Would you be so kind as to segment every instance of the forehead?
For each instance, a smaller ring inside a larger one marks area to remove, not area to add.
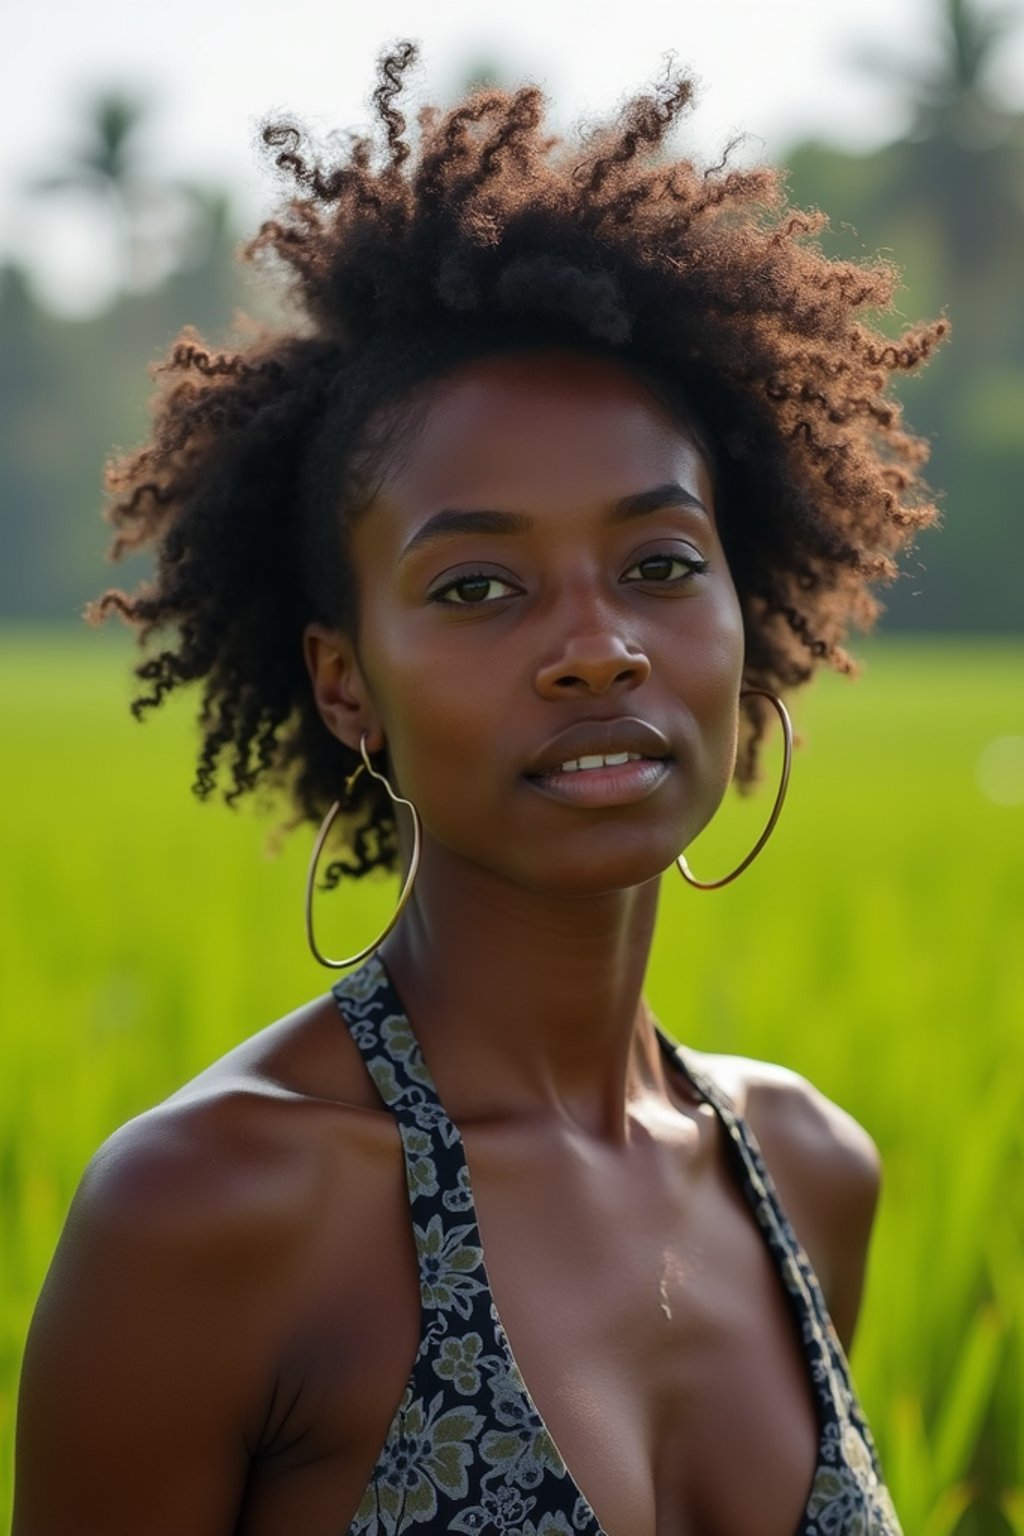
[[[541,352],[503,354],[466,363],[432,384],[421,399],[416,429],[383,482],[382,497],[396,510],[427,512],[445,506],[533,509],[542,503],[565,500],[605,502],[676,479],[711,508],[710,467],[692,435],[626,366],[607,358],[554,350]]]

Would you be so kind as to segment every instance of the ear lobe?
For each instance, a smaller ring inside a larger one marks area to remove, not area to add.
[[[383,748],[384,735],[351,640],[347,635],[318,624],[309,624],[303,632],[303,651],[318,711],[326,726],[339,741],[357,752],[363,734],[368,736],[368,751],[373,752]]]

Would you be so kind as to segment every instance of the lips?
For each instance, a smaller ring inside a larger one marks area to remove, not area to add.
[[[527,778],[540,778],[563,771],[584,773],[597,770],[597,763],[585,764],[587,759],[617,758],[662,760],[670,756],[670,743],[654,725],[633,717],[622,717],[614,720],[577,722],[549,740],[526,769]]]

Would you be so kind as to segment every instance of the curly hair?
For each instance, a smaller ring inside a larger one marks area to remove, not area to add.
[[[139,718],[178,686],[203,679],[196,794],[207,798],[228,766],[227,802],[259,787],[288,793],[297,823],[320,819],[359,760],[321,722],[305,670],[301,634],[313,619],[354,632],[357,601],[345,537],[372,497],[417,390],[467,359],[528,345],[595,348],[633,368],[709,448],[724,548],[743,612],[747,683],[783,693],[805,682],[820,664],[853,670],[842,644],[851,626],[868,629],[881,607],[871,586],[896,575],[895,557],[937,513],[920,476],[928,445],[903,429],[891,378],[924,362],[949,327],[944,318],[888,340],[877,321],[891,307],[898,276],[889,263],[831,260],[820,248],[825,215],[789,208],[779,171],[668,158],[664,141],[692,101],[693,83],[670,66],[650,92],[630,99],[615,122],[590,129],[573,146],[547,133],[540,89],[479,90],[449,112],[423,108],[412,136],[399,102],[417,48],[406,42],[382,55],[374,98],[378,138],[351,135],[326,156],[293,120],[266,123],[261,138],[289,185],[289,197],[245,251],[283,268],[290,319],[232,351],[213,351],[188,329],[157,368],[152,433],[143,447],[107,466],[113,558],[153,545],[156,575],[130,595],[112,588],[86,609],[93,623],[114,611],[135,628],[144,650],[132,712]],[[345,820],[346,867],[356,874],[396,863],[396,827],[382,790],[364,774]],[[745,702],[736,777],[741,787],[753,780],[763,719],[754,699]],[[146,642],[160,633],[173,642],[155,651]]]

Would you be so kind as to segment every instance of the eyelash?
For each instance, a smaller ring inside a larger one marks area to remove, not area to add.
[[[466,572],[444,584],[429,595],[429,601],[453,607],[483,607],[502,599],[485,598],[477,602],[452,599],[449,595],[461,587],[473,583],[495,583],[516,590],[512,582],[490,571]],[[708,562],[698,557],[686,557],[674,551],[648,554],[628,568],[628,572],[656,561],[682,565],[686,568],[685,575],[666,578],[662,581],[641,577],[639,581],[648,580],[657,585],[672,586],[688,581],[692,576],[705,574],[709,568]]]
[[[679,577],[672,577],[655,584],[662,585],[673,585],[688,580],[691,576],[705,574],[709,568],[708,561],[696,556],[692,557],[685,556],[675,551],[653,552],[644,556],[627,569],[634,570],[653,562],[665,562],[683,565],[686,569],[686,575]]]
[[[489,572],[480,571],[466,573],[444,584],[429,595],[429,601],[453,606],[482,607],[499,599],[486,599],[480,602],[453,601],[447,595],[463,585],[483,582],[500,584],[511,589],[514,584],[504,578]]]

